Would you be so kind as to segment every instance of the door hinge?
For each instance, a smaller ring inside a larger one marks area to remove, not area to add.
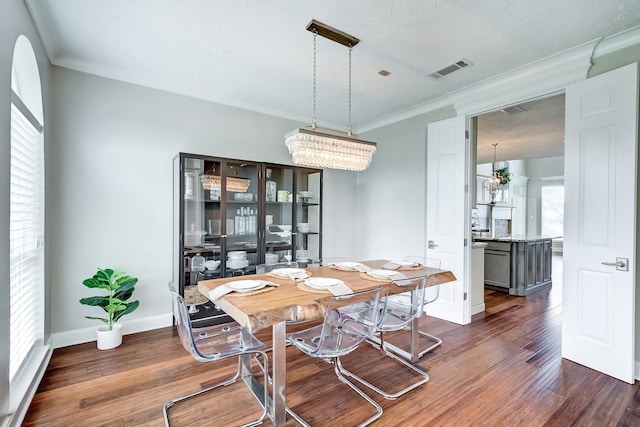
[[[465,139],[469,139],[470,138],[470,134],[468,130],[465,130]]]
[[[469,191],[469,185],[467,184],[465,184],[465,193],[468,193]]]
[[[466,302],[467,298],[467,292],[464,292],[464,299]]]
[[[464,240],[464,247],[467,247],[468,243],[468,239],[466,237]]]

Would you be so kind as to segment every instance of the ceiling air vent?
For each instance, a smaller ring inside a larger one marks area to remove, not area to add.
[[[453,72],[471,65],[469,61],[463,58],[459,61],[453,64],[447,66],[429,75],[436,79],[443,77]]]
[[[526,109],[518,105],[513,106],[507,107],[506,108],[499,110],[510,115],[517,114],[527,111]]]

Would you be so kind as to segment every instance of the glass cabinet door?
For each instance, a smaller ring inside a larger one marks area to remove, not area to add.
[[[225,270],[225,276],[231,276],[247,274],[255,271],[255,265],[261,262],[259,258],[258,247],[259,223],[258,219],[259,173],[259,165],[255,163],[244,162],[226,161],[223,168],[223,181],[225,185],[223,193],[224,205],[224,222],[221,226],[224,238],[222,263]]]
[[[297,168],[296,175],[295,217],[296,225],[295,248],[294,259],[303,265],[311,261],[317,260],[321,258],[321,229],[322,225],[321,210],[321,201],[322,175],[321,171]]]
[[[207,160],[200,158],[192,158],[186,157],[184,161],[184,203],[183,224],[185,277],[184,282],[185,286],[195,286],[199,280],[220,277],[221,230],[220,183],[215,178],[220,169],[220,162]]]
[[[294,238],[293,217],[293,184],[294,176],[292,168],[275,165],[265,165],[265,197],[264,224],[265,236],[264,263],[272,263],[292,260],[294,256],[292,243]]]

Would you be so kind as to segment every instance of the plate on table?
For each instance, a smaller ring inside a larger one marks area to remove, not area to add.
[[[398,267],[402,268],[413,267],[420,265],[418,262],[404,260],[402,261],[393,261],[390,263],[398,265]]]
[[[255,291],[261,289],[266,286],[264,282],[253,280],[241,280],[228,283],[229,288],[236,292],[250,292]]]
[[[304,269],[296,268],[278,268],[271,271],[273,274],[284,277],[289,277],[302,274],[304,273]]]
[[[334,264],[334,265],[340,268],[346,269],[350,269],[355,270],[358,265],[359,267],[360,263],[356,262],[338,262]]]
[[[339,285],[344,283],[343,281],[338,279],[332,278],[327,278],[318,277],[314,278],[310,278],[306,279],[304,283],[309,286],[316,289],[325,289],[334,286]]]
[[[382,279],[389,279],[397,275],[398,273],[394,271],[389,270],[375,269],[376,270],[371,270],[366,273],[375,278]]]

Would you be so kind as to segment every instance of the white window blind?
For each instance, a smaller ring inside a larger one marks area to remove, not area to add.
[[[44,330],[44,181],[44,169],[42,127],[14,93],[12,97],[11,112],[11,161],[10,184],[10,296],[11,300],[10,327],[10,381],[12,381],[35,344],[43,340]]]

